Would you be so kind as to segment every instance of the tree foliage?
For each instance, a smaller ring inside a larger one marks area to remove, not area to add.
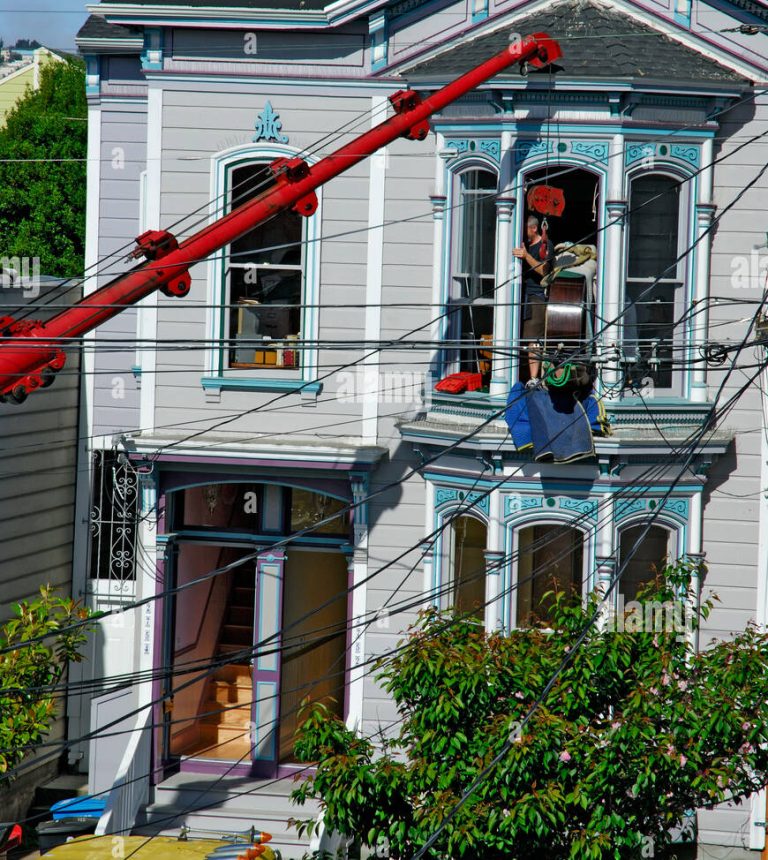
[[[611,633],[593,627],[519,736],[516,730],[599,605],[596,596],[582,604],[555,594],[552,630],[532,629],[487,634],[476,621],[428,611],[410,632],[406,646],[379,664],[378,678],[394,699],[401,719],[398,733],[377,746],[349,730],[321,704],[305,705],[296,748],[305,761],[318,762],[314,775],[293,792],[297,803],[314,796],[322,801],[325,827],[375,846],[386,840],[393,858],[410,858],[434,833],[471,784],[498,753],[504,755],[442,832],[429,855],[434,858],[482,857],[491,860],[622,858],[662,856],[672,829],[688,811],[730,798],[738,801],[768,782],[768,671],[768,637],[751,626],[730,641],[718,641],[693,654],[687,637],[654,612],[650,624],[616,625]],[[668,567],[641,599],[670,608],[689,596],[691,565],[679,563]],[[690,618],[694,630],[713,608],[709,600]]]
[[[0,257],[38,257],[43,274],[67,277],[82,273],[84,256],[87,134],[84,66],[80,61],[51,61],[40,68],[40,89],[28,91],[6,118],[6,126],[0,130]]]
[[[55,703],[62,698],[54,689],[63,676],[69,663],[81,661],[80,648],[87,638],[84,625],[72,630],[64,629],[74,622],[87,618],[90,613],[69,599],[55,596],[51,587],[42,587],[39,598],[16,605],[14,617],[0,626],[0,650],[14,649],[0,655],[0,777],[15,766],[33,747],[44,739],[55,717]],[[14,647],[45,634],[53,634],[41,641]]]

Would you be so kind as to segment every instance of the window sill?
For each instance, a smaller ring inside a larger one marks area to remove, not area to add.
[[[303,399],[315,399],[323,388],[322,382],[316,381],[304,381],[298,378],[280,379],[276,378],[240,377],[201,377],[201,385],[206,392],[220,393],[222,389],[269,392],[277,392],[288,393],[292,392],[301,393]]]

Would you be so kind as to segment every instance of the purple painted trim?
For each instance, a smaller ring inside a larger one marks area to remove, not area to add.
[[[329,493],[346,501],[352,501],[352,494],[349,482],[344,478],[332,478],[328,479],[296,476],[296,478],[282,474],[259,474],[253,475],[236,472],[160,471],[159,484],[164,498],[167,493],[190,486],[217,483],[263,483],[267,480],[285,486],[305,488]]]
[[[186,773],[244,776],[257,778],[286,779],[294,777],[297,773],[301,773],[307,777],[314,775],[316,768],[298,764],[294,765],[278,765],[277,769],[270,774],[259,773],[258,768],[245,762],[234,764],[225,760],[218,760],[198,758],[188,758],[180,760],[179,771]]]
[[[181,759],[179,770],[182,772],[203,774],[245,776],[249,777],[253,775],[250,762],[245,762],[234,764],[225,760],[214,760],[198,758]]]
[[[154,679],[152,683],[152,699],[155,703],[152,707],[152,721],[156,726],[152,733],[152,745],[151,760],[153,764],[151,778],[152,786],[163,780],[164,767],[162,741],[163,730],[162,723],[162,704],[160,700],[162,692],[162,683],[158,672],[164,664],[163,618],[165,613],[164,598],[158,598],[155,602],[154,608],[153,655]],[[165,556],[156,562],[156,570],[155,595],[159,595],[163,588],[166,580],[166,573]],[[158,523],[158,534],[163,532]]]
[[[357,462],[342,463],[317,459],[304,461],[272,459],[255,459],[228,457],[212,459],[201,456],[187,455],[161,455],[155,457],[156,462],[180,463],[184,464],[193,463],[204,463],[219,466],[247,466],[263,468],[273,468],[284,469],[288,468],[301,469],[316,469],[345,471],[356,470],[367,468],[372,469],[377,463]],[[144,455],[136,453],[131,455],[132,460],[140,461],[144,459]]]
[[[347,562],[348,566],[347,583],[348,590],[347,595],[347,606],[346,611],[347,625],[345,643],[344,696],[343,714],[345,722],[348,718],[350,705],[351,673],[353,657],[352,650],[353,637],[354,633],[353,626],[354,564],[354,549],[349,553]]]
[[[744,54],[737,51],[737,46],[733,48],[724,45],[701,32],[683,26],[673,18],[659,14],[659,10],[639,0],[633,1],[641,10],[674,26],[683,34],[689,35],[694,39],[708,44],[719,51],[729,55],[736,61],[743,65],[752,65],[763,70],[768,69],[768,64],[752,61],[758,56],[754,53],[750,55],[750,60],[744,62]],[[719,11],[737,20],[733,14],[734,10],[730,11],[720,8]],[[719,4],[707,3],[712,7],[717,9]],[[712,60],[717,63],[717,60]]]

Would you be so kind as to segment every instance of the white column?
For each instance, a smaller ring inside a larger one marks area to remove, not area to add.
[[[695,255],[696,265],[693,298],[696,306],[707,307],[706,302],[709,292],[711,235],[710,229],[715,209],[712,200],[713,174],[712,161],[712,140],[708,139],[701,145],[702,168],[699,178],[699,192],[695,207],[696,229],[695,239],[700,240],[696,248]],[[693,402],[707,402],[707,381],[706,364],[702,362],[694,365],[691,374],[691,384],[690,397]],[[706,340],[708,333],[708,310],[701,310],[695,315],[691,329],[691,336],[688,340],[689,359],[696,350],[696,344]]]
[[[496,203],[497,225],[495,297],[493,339],[495,347],[510,351],[511,357],[494,356],[492,362],[492,376],[490,384],[490,395],[497,397],[506,397],[512,381],[516,376],[519,359],[513,348],[518,340],[510,322],[518,317],[510,312],[513,293],[512,276],[511,234],[512,220],[515,209],[515,199],[513,195],[512,144],[512,133],[506,129],[501,135],[501,158],[498,195]]]
[[[444,160],[454,153],[444,153],[445,141],[443,134],[436,134],[436,146],[438,155],[435,159],[435,192],[431,199],[433,214],[432,304],[430,311],[432,322],[429,330],[432,343],[438,344],[446,329],[446,320],[442,315],[445,309],[443,290],[444,276],[443,260],[446,237],[445,215],[446,199],[446,170]],[[440,349],[436,348],[430,352],[430,370],[434,372],[443,371],[439,366]],[[431,386],[427,395],[431,394]],[[431,380],[432,386],[435,380]]]
[[[598,526],[595,536],[596,543],[594,579],[592,585],[601,597],[605,595],[616,573],[617,565],[617,548],[615,540],[616,531],[614,498],[612,494],[606,494],[600,501],[598,508]],[[610,619],[615,618],[616,612],[618,588],[618,583],[611,592],[611,596],[605,603],[598,623],[601,629],[605,629]]]
[[[489,521],[487,537],[487,548],[485,553],[486,567],[486,592],[485,627],[488,632],[501,629],[503,625],[501,591],[502,573],[504,560],[503,549],[502,508],[502,496],[498,489],[494,489],[489,497]]]
[[[623,237],[626,202],[624,198],[624,135],[617,134],[612,137],[610,148],[607,201],[606,206],[606,258],[603,262],[603,297],[598,296],[598,306],[602,321],[598,319],[596,329],[602,329],[606,322],[616,319],[623,308],[624,282]],[[608,361],[603,370],[602,379],[605,388],[609,389],[619,382],[620,369],[614,360],[615,350],[620,344],[620,325],[613,324],[607,326],[598,340],[598,348]]]
[[[511,223],[515,209],[515,199],[511,197],[499,197],[496,202],[497,214],[496,282],[493,341],[495,347],[510,352],[509,358],[494,354],[492,361],[492,376],[490,384],[490,395],[497,397],[506,397],[519,364],[519,357],[513,348],[518,340],[511,328],[510,319],[516,316],[511,313],[511,304],[513,292],[511,280]]]
[[[429,608],[432,604],[432,597],[431,592],[433,585],[433,579],[435,571],[435,553],[434,544],[431,538],[424,552],[423,561],[423,584],[424,608]],[[434,529],[435,495],[435,486],[431,481],[425,480],[425,535],[431,535]]]
[[[137,597],[141,599],[153,596],[156,592],[158,573],[158,560],[162,560],[164,550],[157,543],[157,511],[158,491],[156,469],[149,474],[139,476],[139,482],[141,519],[137,541],[141,548],[137,555]],[[136,618],[135,626],[138,642],[137,670],[151,677],[153,667],[156,643],[154,638],[156,602],[152,601],[139,608],[140,617]],[[148,704],[152,698],[152,681],[139,685],[139,706]]]
[[[350,577],[353,588],[351,595],[351,615],[350,622],[353,626],[351,636],[347,726],[353,730],[361,730],[363,718],[364,684],[366,669],[364,665],[366,650],[366,627],[360,623],[367,611],[367,589],[365,584],[368,574],[368,509],[366,504],[360,504],[369,493],[369,482],[363,478],[358,479],[352,478],[351,482],[353,497],[355,503],[354,546],[349,562]]]
[[[761,467],[759,476],[760,500],[758,527],[757,568],[757,593],[755,621],[763,632],[768,628],[768,493],[765,489],[768,479],[768,398],[761,394],[763,432],[761,432],[760,461]],[[768,817],[766,789],[753,795],[748,846],[752,849],[761,849],[765,847],[766,839],[766,828],[756,826],[757,822],[765,822]],[[761,387],[764,392],[768,383],[768,371],[763,370],[759,378]],[[762,357],[765,357],[768,351],[761,349]]]
[[[386,148],[371,155],[369,162],[369,188],[366,281],[365,340],[370,343],[379,340],[381,333],[381,311],[383,272],[383,225],[385,213],[385,174],[389,156]],[[365,359],[362,366],[364,377],[362,389],[363,394],[361,438],[364,444],[375,444],[377,439],[379,404],[380,375],[379,366],[382,355],[375,353]],[[386,115],[387,97],[375,94],[371,99],[371,126],[380,123]]]

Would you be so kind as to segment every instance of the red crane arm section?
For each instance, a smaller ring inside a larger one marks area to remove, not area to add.
[[[401,136],[421,141],[429,132],[428,117],[518,61],[540,69],[562,57],[559,45],[544,32],[512,40],[507,48],[423,100],[415,91],[399,91],[390,97],[395,114],[311,166],[301,159],[280,159],[271,165],[277,181],[270,188],[180,243],[169,232],[149,231],[138,238],[134,256],[146,256],[148,261],[125,273],[46,322],[16,321],[9,317],[0,318],[0,331],[7,341],[0,341],[0,397],[13,402],[22,402],[30,391],[50,384],[64,364],[65,356],[57,339],[80,337],[158,289],[168,295],[185,296],[190,287],[189,267],[229,244],[275,214],[291,208],[305,216],[313,214],[317,205],[314,190]]]

